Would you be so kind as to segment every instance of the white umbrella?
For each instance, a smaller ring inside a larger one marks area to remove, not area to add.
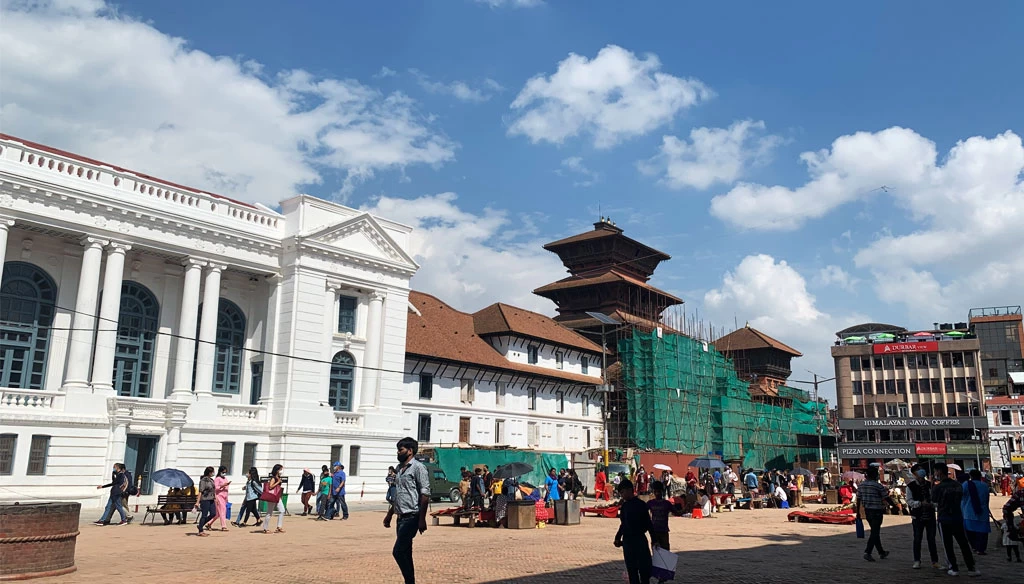
[[[952,464],[947,464],[947,468],[949,469],[953,469],[961,472],[964,470],[958,465],[954,464],[950,463]]]
[[[663,464],[659,463],[653,465],[653,468],[659,470],[668,471],[672,471],[672,469],[670,466]]]

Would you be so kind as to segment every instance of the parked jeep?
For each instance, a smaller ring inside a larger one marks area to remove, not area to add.
[[[454,482],[447,479],[445,472],[435,464],[431,463],[424,463],[430,479],[430,497],[432,501],[436,501],[447,498],[454,503],[459,503],[461,499],[458,482]]]

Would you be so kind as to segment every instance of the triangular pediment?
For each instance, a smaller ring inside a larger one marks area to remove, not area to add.
[[[303,239],[320,243],[344,251],[367,257],[406,265],[414,269],[418,267],[414,260],[403,250],[372,215],[364,213],[337,224],[325,227],[306,236]]]

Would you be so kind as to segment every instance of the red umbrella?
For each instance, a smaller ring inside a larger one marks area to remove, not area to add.
[[[933,333],[927,332],[918,332],[913,335],[913,336],[918,337],[929,337],[934,336]]]

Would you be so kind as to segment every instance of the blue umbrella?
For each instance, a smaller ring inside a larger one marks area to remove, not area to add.
[[[693,460],[689,465],[690,467],[703,468],[728,468],[720,459],[706,456],[704,457],[699,457]]]
[[[157,483],[172,488],[188,488],[193,486],[194,482],[188,474],[180,470],[172,468],[168,468],[155,471],[152,475],[152,480]]]

